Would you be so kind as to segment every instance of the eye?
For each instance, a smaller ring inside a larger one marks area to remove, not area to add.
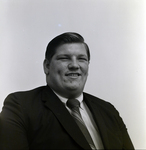
[[[85,57],[79,57],[79,60],[82,61],[87,61],[89,60]]]
[[[62,61],[67,60],[69,59],[69,58],[65,56],[61,56],[63,57],[58,57],[58,60],[64,60]]]

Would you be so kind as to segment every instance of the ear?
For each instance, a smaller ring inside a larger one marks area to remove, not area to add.
[[[43,65],[44,71],[47,76],[49,73],[49,61],[46,59],[45,58]]]

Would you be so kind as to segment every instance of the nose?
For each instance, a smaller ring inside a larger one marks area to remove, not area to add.
[[[71,61],[68,65],[69,70],[70,69],[74,69],[73,70],[79,69],[79,65],[76,59],[75,59],[71,60]]]

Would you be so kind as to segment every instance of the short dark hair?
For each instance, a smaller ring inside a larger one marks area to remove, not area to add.
[[[56,52],[56,49],[60,46],[64,44],[73,43],[80,43],[84,44],[87,52],[88,58],[88,62],[90,59],[90,51],[88,46],[84,41],[84,39],[80,34],[72,32],[67,32],[62,34],[61,34],[52,39],[48,44],[46,49],[45,58],[49,60],[50,62],[51,60],[51,59]]]

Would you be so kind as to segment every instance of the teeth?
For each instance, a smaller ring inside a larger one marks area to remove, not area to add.
[[[80,75],[77,73],[71,73],[66,76],[77,77]]]
[[[69,76],[78,76],[78,74],[69,74]]]
[[[66,75],[66,76],[75,77],[77,77],[81,75],[78,73],[69,73],[67,74]]]

